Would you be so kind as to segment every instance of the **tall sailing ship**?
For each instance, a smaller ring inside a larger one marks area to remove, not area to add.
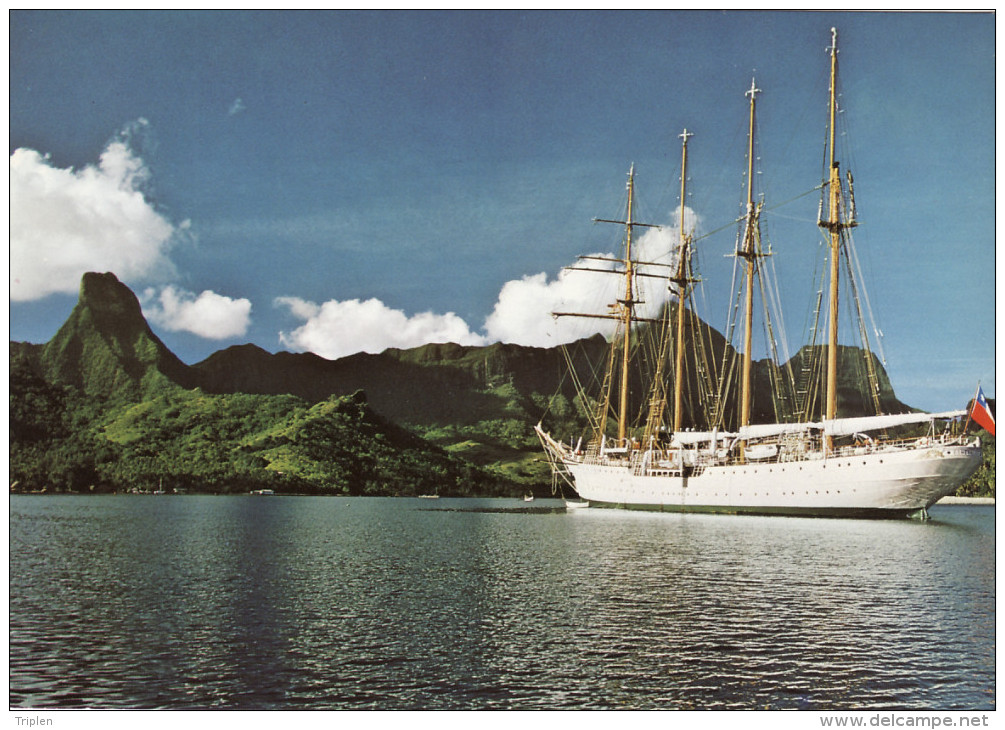
[[[591,425],[579,440],[557,440],[539,423],[535,429],[557,479],[564,479],[591,505],[655,510],[869,517],[927,516],[927,508],[953,491],[977,469],[981,460],[980,439],[960,433],[959,422],[966,412],[883,414],[875,362],[866,342],[865,352],[874,416],[838,418],[839,363],[845,363],[838,344],[838,303],[842,256],[854,256],[850,232],[856,225],[851,174],[842,179],[835,151],[837,104],[837,32],[831,29],[827,156],[818,221],[828,253],[826,345],[808,350],[825,354],[824,361],[806,366],[802,378],[771,361],[768,378],[788,395],[789,409],[775,409],[776,423],[752,423],[754,364],[752,359],[754,295],[768,252],[762,246],[759,220],[763,202],[755,200],[753,182],[756,84],[750,87],[746,202],[734,253],[740,285],[734,312],[742,308],[742,317],[731,315],[726,331],[743,330],[742,355],[727,362],[728,346],[722,347],[722,363],[716,362],[710,329],[690,312],[696,275],[692,265],[693,236],[685,229],[688,130],[682,134],[680,232],[674,264],[664,264],[636,259],[632,238],[637,228],[651,225],[633,220],[635,200],[634,168],[629,172],[627,210],[623,220],[596,219],[625,227],[623,258],[591,257],[617,266],[611,271],[624,277],[623,295],[603,313],[582,315],[614,320],[616,327],[599,396],[579,395]],[[632,364],[633,345],[645,339],[640,328],[651,334],[651,385],[644,416],[633,422],[629,415],[630,384],[639,378]],[[663,277],[674,299],[659,318],[641,316],[638,277]],[[684,387],[688,378],[703,391],[685,422]],[[825,383],[814,390],[808,380],[815,371]],[[691,378],[686,377],[685,355],[689,355]],[[737,403],[726,406],[738,387]],[[854,309],[861,309],[856,289]],[[823,287],[817,297],[818,318]],[[768,341],[775,341],[769,325]]]

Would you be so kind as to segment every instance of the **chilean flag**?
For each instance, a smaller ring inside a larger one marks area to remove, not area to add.
[[[981,387],[979,387],[976,397],[971,408],[970,417],[993,436],[995,435],[995,419],[986,400]]]

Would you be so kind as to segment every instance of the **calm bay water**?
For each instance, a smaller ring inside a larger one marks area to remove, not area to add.
[[[173,496],[11,496],[10,501],[10,706],[18,707],[317,709],[562,709],[617,708],[994,709],[995,532],[994,507],[935,507],[930,523],[659,514],[590,509],[566,513],[559,501]]]

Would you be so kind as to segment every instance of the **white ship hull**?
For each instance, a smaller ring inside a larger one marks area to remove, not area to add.
[[[710,465],[689,473],[639,473],[626,463],[600,459],[590,461],[565,454],[562,459],[580,496],[594,505],[653,510],[823,516],[897,517],[918,514],[955,489],[977,469],[981,460],[981,446],[956,444],[937,444],[875,451],[871,453],[844,453],[827,458],[786,462]]]

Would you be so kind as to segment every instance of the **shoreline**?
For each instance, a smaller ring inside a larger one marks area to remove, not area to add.
[[[350,498],[366,496],[409,499],[421,499],[438,498],[443,495],[365,495],[323,494],[274,492],[268,495],[257,495],[252,492],[235,492],[223,493],[201,492],[167,493],[160,495],[150,492],[133,493],[128,491],[120,492],[52,492],[45,490],[35,490],[31,491],[12,491],[9,495],[30,496],[191,496],[274,496],[278,497],[317,496],[340,498]],[[994,497],[961,497],[950,495],[940,499],[935,505],[995,505],[996,501]],[[467,495],[463,497],[452,497],[460,499],[522,499],[518,496],[479,496]],[[545,499],[560,499],[556,497],[541,497]]]
[[[939,505],[995,505],[995,497],[967,497],[947,496],[940,499],[936,504]]]

